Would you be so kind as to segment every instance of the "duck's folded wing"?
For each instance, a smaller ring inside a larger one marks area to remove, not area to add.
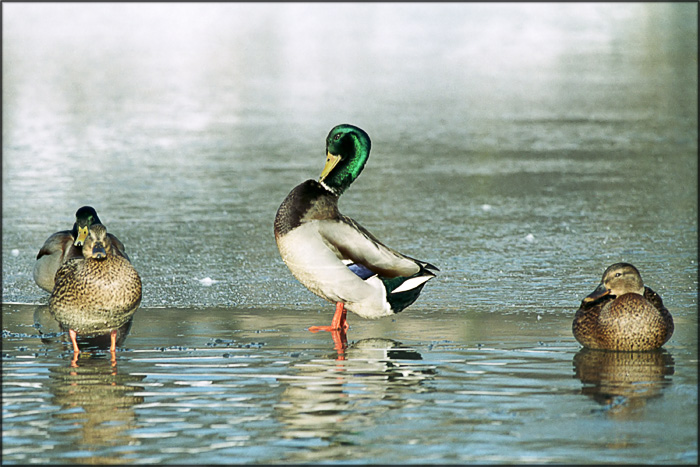
[[[70,231],[67,230],[54,233],[47,239],[38,253],[36,258],[37,260],[46,255],[51,255],[56,254],[61,257],[61,262],[63,262],[63,255],[70,247],[74,239],[73,238]]]
[[[116,250],[116,254],[123,257],[129,261],[130,261],[130,259],[126,253],[125,248],[123,244],[117,237],[110,233],[106,234],[108,235],[112,243],[113,248]]]
[[[416,261],[384,245],[365,229],[356,222],[344,216],[341,220],[323,221],[319,223],[319,232],[326,243],[336,254],[340,260],[350,260],[355,263],[362,265],[383,277],[391,278],[401,276],[410,276],[419,272],[422,268]]]
[[[653,290],[647,286],[644,287],[644,292],[643,296],[658,310],[662,310],[666,309],[661,298],[659,294],[658,294]]]

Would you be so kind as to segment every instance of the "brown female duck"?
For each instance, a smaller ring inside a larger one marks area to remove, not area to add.
[[[572,328],[574,336],[580,344],[587,348],[626,351],[637,351],[657,349],[670,339],[674,329],[672,316],[664,306],[661,297],[649,287],[645,287],[639,272],[634,266],[628,263],[616,263],[606,269],[600,284],[591,294],[584,298],[579,309],[575,315]]]
[[[75,222],[72,229],[56,232],[47,239],[37,255],[37,259],[33,271],[33,277],[38,286],[50,293],[54,287],[56,273],[63,263],[74,257],[82,258],[82,247],[88,234],[89,225],[102,224],[95,210],[90,206],[83,206],[77,210]],[[111,252],[128,259],[124,246],[115,235],[108,234],[113,247]]]
[[[112,253],[113,245],[105,227],[100,224],[93,224],[89,229],[89,234],[82,248],[82,257],[69,259],[56,273],[56,283],[49,300],[49,309],[61,326],[68,329],[75,354],[79,352],[75,334],[96,335],[111,334],[111,353],[115,353],[117,330],[131,319],[141,301],[142,285],[138,274],[128,260]]]

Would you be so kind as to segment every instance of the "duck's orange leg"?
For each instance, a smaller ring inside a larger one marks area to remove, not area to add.
[[[346,319],[347,311],[344,306],[343,302],[337,302],[334,316],[332,322],[330,326],[313,326],[308,329],[312,332],[325,331],[339,331],[346,332],[349,327]]]
[[[337,302],[334,316],[330,326],[313,326],[308,329],[312,332],[325,331],[329,331],[334,342],[334,347],[338,353],[338,360],[344,360],[344,352],[347,345],[347,339],[346,332],[349,327],[346,317],[347,313],[343,302]]]
[[[72,343],[74,353],[76,354],[80,353],[77,342],[77,334],[75,330],[71,329],[69,329],[69,336]]]
[[[116,365],[116,345],[117,329],[113,329],[110,334],[110,338],[111,344],[110,343],[111,362],[113,366]]]
[[[77,344],[77,334],[75,330],[71,329],[69,329],[69,336],[72,343],[74,353],[71,362],[71,366],[74,367],[78,367],[77,362],[80,351]]]
[[[337,360],[345,360],[344,352],[347,346],[347,338],[346,333],[343,329],[339,331],[331,331],[331,335],[334,342],[334,348],[337,352],[338,356]]]

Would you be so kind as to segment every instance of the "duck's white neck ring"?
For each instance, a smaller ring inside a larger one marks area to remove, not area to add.
[[[323,180],[319,180],[319,182],[326,190],[335,195],[339,195],[339,193],[335,190],[326,184]]]

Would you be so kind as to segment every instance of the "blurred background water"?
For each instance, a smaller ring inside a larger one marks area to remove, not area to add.
[[[8,463],[185,462],[199,463],[352,461],[363,462],[697,462],[697,5],[624,3],[538,4],[15,4],[3,4],[2,288],[3,300],[3,461]],[[341,209],[396,249],[437,265],[442,271],[413,306],[393,319],[369,322],[350,315],[348,359],[339,363],[328,336],[308,334],[306,327],[330,320],[333,308],[298,284],[280,260],[271,231],[275,210],[294,185],[321,174],[325,136],[334,125],[347,122],[363,127],[373,140],[367,169],[341,199]],[[107,228],[121,239],[143,280],[143,301],[113,369],[100,351],[82,356],[79,369],[71,368],[66,338],[43,319],[48,296],[31,279],[35,255],[49,234],[71,227],[78,206],[94,205]],[[631,261],[672,312],[677,328],[665,351],[634,360],[581,352],[569,329],[574,312],[609,264]]]

